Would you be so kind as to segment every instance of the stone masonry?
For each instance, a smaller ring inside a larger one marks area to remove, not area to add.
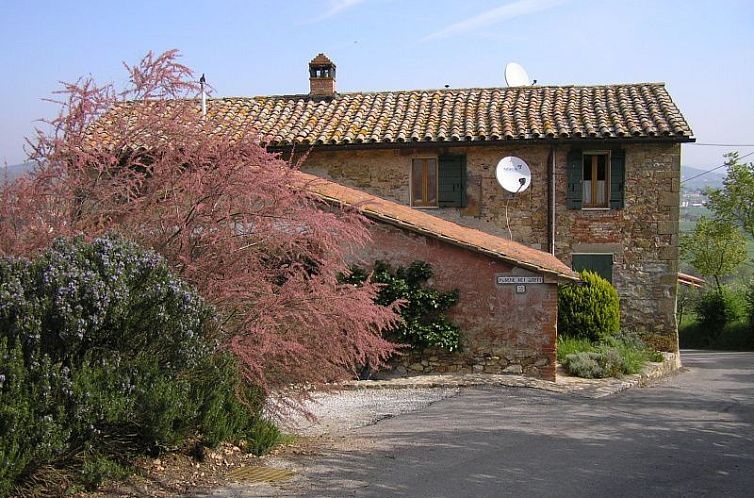
[[[622,329],[638,332],[649,343],[661,350],[675,352],[678,347],[675,315],[678,262],[678,221],[680,174],[680,143],[622,143],[626,156],[625,205],[623,209],[570,210],[566,208],[566,159],[570,145],[555,145],[556,222],[555,255],[570,266],[572,253],[609,253],[613,255],[613,282],[621,297]],[[407,144],[399,148],[374,148],[325,150],[314,148],[303,163],[304,170],[403,204],[409,204],[409,178],[412,159],[447,154],[465,154],[467,158],[467,204],[465,208],[430,208],[431,214],[496,235],[507,237],[506,206],[513,239],[534,248],[548,251],[547,170],[550,147],[543,145],[416,147]],[[516,155],[525,160],[532,170],[532,183],[528,190],[515,196],[502,190],[495,180],[495,168],[499,160],[506,155]],[[476,368],[505,369],[507,363],[492,358],[476,364]],[[604,150],[610,147],[603,144],[579,145],[583,150]],[[411,364],[415,370],[435,360],[431,357]],[[502,352],[493,357],[504,359],[506,353]]]
[[[381,223],[370,225],[373,242],[359,254],[360,263],[369,266],[377,259],[388,261],[395,265],[407,265],[416,260],[426,261],[432,265],[435,274],[428,285],[444,290],[459,289],[460,301],[449,311],[449,317],[461,327],[463,336],[461,352],[450,353],[430,350],[404,353],[398,357],[397,374],[461,372],[466,373],[509,373],[522,374],[554,381],[557,310],[557,279],[550,273],[539,274],[465,248],[458,247],[437,239]],[[496,274],[523,276],[542,276],[544,283],[527,285],[525,294],[517,294],[514,285],[497,285]]]

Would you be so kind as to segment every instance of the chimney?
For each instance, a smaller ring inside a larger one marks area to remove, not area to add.
[[[335,93],[335,74],[336,66],[325,54],[319,53],[315,58],[311,60],[309,64],[310,82],[310,96],[325,96],[332,97]]]

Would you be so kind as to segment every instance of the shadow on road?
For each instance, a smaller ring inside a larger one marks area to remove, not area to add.
[[[337,451],[318,457],[309,474],[307,495],[352,494],[356,496],[641,496],[652,495],[675,496],[747,496],[754,485],[753,373],[749,365],[754,355],[744,353],[718,357],[706,352],[684,358],[690,371],[656,387],[636,390],[596,401],[523,389],[482,388],[465,390],[460,396],[431,406],[424,411],[392,419],[358,431],[358,435],[372,439],[378,449]]]

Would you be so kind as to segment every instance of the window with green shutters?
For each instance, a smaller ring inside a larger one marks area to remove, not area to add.
[[[567,157],[567,178],[566,203],[568,209],[601,208],[622,209],[624,205],[625,155],[624,150],[598,151],[592,152],[575,148],[570,150]]]
[[[466,155],[444,155],[437,158],[417,158],[412,160],[411,179],[411,205],[419,207],[464,207],[466,203],[465,195],[466,181]]]
[[[445,155],[439,157],[439,207],[465,207],[466,170],[466,155]]]
[[[572,269],[579,272],[585,269],[592,271],[596,273],[607,280],[612,283],[613,269],[613,254],[572,254]]]

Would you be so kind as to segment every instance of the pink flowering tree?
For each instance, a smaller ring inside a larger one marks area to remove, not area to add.
[[[393,345],[383,339],[380,332],[397,321],[395,310],[374,304],[375,286],[340,286],[336,275],[347,270],[348,256],[369,240],[366,221],[355,211],[325,205],[308,191],[311,185],[300,177],[296,167],[261,147],[254,129],[219,127],[218,116],[201,114],[197,84],[191,70],[177,62],[176,50],[157,56],[150,53],[137,66],[126,66],[131,85],[123,91],[85,79],[64,86],[57,98],[61,111],[29,140],[30,159],[37,164],[32,174],[0,188],[0,256],[33,256],[49,246],[54,238],[82,235],[90,239],[113,230],[163,255],[177,272],[215,306],[223,320],[223,331],[218,340],[237,355],[246,378],[268,389],[291,383],[317,383],[343,378],[363,364],[380,365],[393,351]]]

